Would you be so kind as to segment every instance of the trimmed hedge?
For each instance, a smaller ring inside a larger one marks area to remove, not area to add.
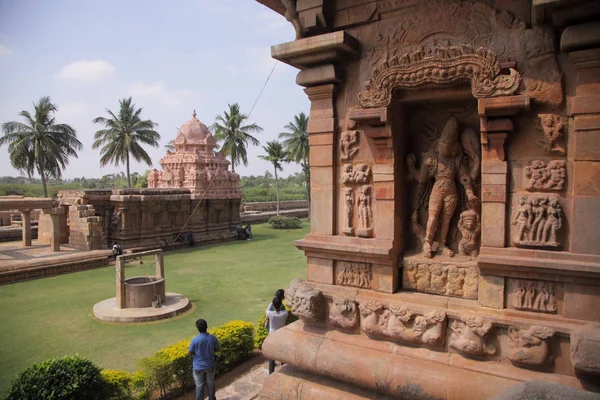
[[[269,218],[268,223],[275,229],[298,229],[302,228],[302,224],[301,220],[297,217],[279,216]]]
[[[82,399],[99,400],[108,399],[105,382],[102,377],[100,368],[90,361],[78,356],[66,356],[61,358],[51,359],[32,365],[23,371],[11,384],[6,393],[5,400],[35,400],[39,399],[54,400],[67,400]]]

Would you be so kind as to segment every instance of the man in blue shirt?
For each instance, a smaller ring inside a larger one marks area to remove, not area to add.
[[[214,354],[219,351],[219,342],[215,336],[207,333],[207,322],[203,319],[198,319],[195,325],[200,333],[191,340],[188,350],[189,354],[193,356],[193,375],[196,387],[196,400],[204,400],[204,387],[206,383],[208,391],[208,396],[209,400],[216,400],[215,393],[215,366],[216,364]]]

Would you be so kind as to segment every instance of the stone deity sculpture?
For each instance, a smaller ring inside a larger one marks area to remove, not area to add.
[[[468,210],[461,213],[458,225],[459,231],[461,232],[462,238],[459,243],[459,254],[469,256],[470,258],[474,258],[478,256],[479,235],[481,231],[478,214],[472,210]]]
[[[358,209],[360,222],[360,226],[356,234],[361,237],[371,237],[373,230],[372,226],[373,222],[373,216],[371,202],[371,189],[370,185],[365,185],[360,188],[360,193],[358,199]]]
[[[353,220],[354,198],[354,192],[352,188],[344,188],[344,196],[346,208],[346,216],[345,225],[343,230],[345,234],[350,235],[354,233],[353,224]]]
[[[415,208],[420,208],[424,201],[427,186],[430,181],[434,180],[429,200],[429,213],[426,228],[425,242],[423,246],[423,255],[428,258],[432,258],[434,237],[438,232],[439,242],[437,252],[450,257],[454,256],[454,253],[446,244],[451,219],[455,212],[459,202],[459,193],[454,180],[459,177],[461,185],[465,188],[470,207],[474,209],[478,208],[479,200],[474,193],[467,157],[463,152],[459,139],[459,132],[458,121],[454,118],[450,118],[444,127],[441,137],[436,140],[426,155],[419,175]]]

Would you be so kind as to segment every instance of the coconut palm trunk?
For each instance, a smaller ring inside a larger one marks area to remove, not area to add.
[[[277,169],[276,167],[274,168],[275,174],[275,179],[276,199],[276,215],[279,216],[280,214],[280,201],[278,185],[278,178]]]

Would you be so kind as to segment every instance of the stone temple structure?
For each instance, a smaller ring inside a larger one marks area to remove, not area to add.
[[[257,0],[286,18],[296,30],[296,40],[271,47],[272,57],[300,69],[296,80],[310,100],[311,233],[295,244],[307,255],[307,281],[295,280],[286,288],[287,303],[301,320],[271,334],[262,345],[265,357],[287,363],[263,386],[259,399],[390,398],[415,399],[488,399],[525,381],[538,380],[582,390],[599,391],[600,369],[600,145],[600,3],[592,0],[517,0],[511,1],[409,0]]]
[[[176,241],[189,242],[192,236],[196,244],[212,243],[235,239],[235,228],[239,223],[239,213],[242,194],[238,186],[240,176],[227,170],[229,163],[222,155],[214,153],[215,141],[208,128],[197,119],[194,111],[193,118],[181,127],[174,141],[175,152],[167,151],[167,155],[160,161],[163,171],[152,170],[148,175],[148,189],[104,189],[59,191],[58,198],[61,206],[68,208],[68,221],[64,220],[64,230],[69,233],[69,243],[79,249],[86,250],[109,248],[115,241],[124,248],[143,247],[164,247]]]

